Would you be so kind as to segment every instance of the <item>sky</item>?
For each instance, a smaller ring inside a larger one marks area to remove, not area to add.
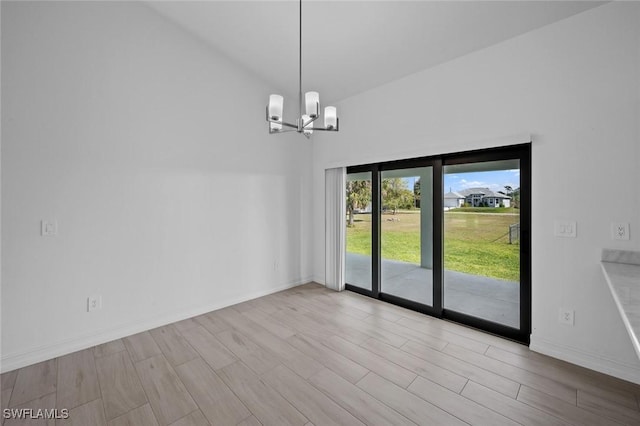
[[[495,192],[500,191],[504,191],[505,186],[510,186],[515,189],[520,187],[520,172],[518,168],[513,170],[506,170],[482,172],[457,173],[444,175],[444,192],[465,190],[464,189],[480,187],[481,188],[488,188]]]
[[[488,188],[494,192],[501,191],[505,192],[504,186],[511,186],[514,190],[520,187],[520,172],[518,168],[513,170],[505,170],[480,172],[457,173],[444,175],[444,193],[451,191],[458,191],[469,188]],[[413,189],[416,178],[411,177],[409,178],[404,178],[408,189]]]

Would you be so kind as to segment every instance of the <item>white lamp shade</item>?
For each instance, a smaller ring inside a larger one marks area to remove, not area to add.
[[[319,112],[319,92],[310,91],[305,94],[306,114],[313,118],[317,117]]]
[[[314,123],[310,122],[303,128],[303,132],[308,135],[311,135],[313,132],[312,128],[313,124]],[[311,117],[308,115],[304,115],[302,116],[303,124],[306,122],[307,122],[311,120]]]
[[[275,94],[271,94],[269,98],[269,104],[268,106],[269,116],[271,119],[281,121],[283,116],[283,96]]]
[[[329,129],[333,129],[337,127],[337,112],[336,107],[330,106],[329,106],[325,108],[324,113],[324,118],[325,128]]]

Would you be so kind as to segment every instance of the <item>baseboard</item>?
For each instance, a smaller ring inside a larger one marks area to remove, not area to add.
[[[536,352],[593,370],[625,380],[633,383],[640,384],[640,366],[618,361],[572,347],[556,343],[543,338],[531,334],[530,349]]]
[[[158,316],[133,323],[118,326],[65,340],[51,345],[35,347],[27,351],[2,356],[0,360],[0,372],[3,373],[61,356],[121,338],[213,311],[304,284],[311,282],[313,278],[309,277],[286,283],[277,287],[224,301],[220,303],[205,305],[162,314]]]
[[[320,278],[321,277],[313,277],[312,279],[314,282],[324,286],[326,286],[326,284],[324,280],[324,277]]]

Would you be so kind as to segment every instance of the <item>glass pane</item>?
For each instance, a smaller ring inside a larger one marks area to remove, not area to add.
[[[432,185],[433,171],[431,167],[383,171],[381,178],[381,291],[386,293],[431,306],[433,299],[433,283],[432,279],[433,255],[432,243],[433,239],[432,222],[433,213],[432,204]]]
[[[346,187],[346,219],[347,223],[346,230],[346,283],[366,289],[371,290],[372,286],[371,272],[372,268],[372,219],[372,191],[371,172],[347,174]]]
[[[444,166],[444,308],[519,329],[520,307],[520,215],[519,211],[520,191],[520,160],[508,160]]]

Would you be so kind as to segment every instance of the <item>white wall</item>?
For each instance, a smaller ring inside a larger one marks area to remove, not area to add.
[[[532,281],[533,303],[531,347],[536,350],[640,383],[640,365],[600,270],[599,261],[602,247],[640,249],[640,4],[616,2],[596,8],[546,27],[347,99],[338,105],[341,124],[340,134],[314,136],[314,276],[317,281],[324,282],[323,169],[330,167],[451,152],[526,141],[524,137],[503,137],[527,132],[532,134],[533,199],[532,224]],[[577,239],[560,239],[553,236],[554,219],[572,219],[578,221]],[[630,222],[632,239],[628,242],[613,242],[610,237],[611,221]],[[575,308],[575,327],[557,324],[559,307]]]
[[[145,6],[134,2],[86,2],[2,3],[2,371],[8,370],[307,281],[311,275],[309,239],[311,146],[293,135],[269,137],[263,117],[270,86],[228,61]],[[57,219],[59,236],[40,237],[40,219]],[[86,313],[86,297],[93,294],[102,294],[103,310]]]

